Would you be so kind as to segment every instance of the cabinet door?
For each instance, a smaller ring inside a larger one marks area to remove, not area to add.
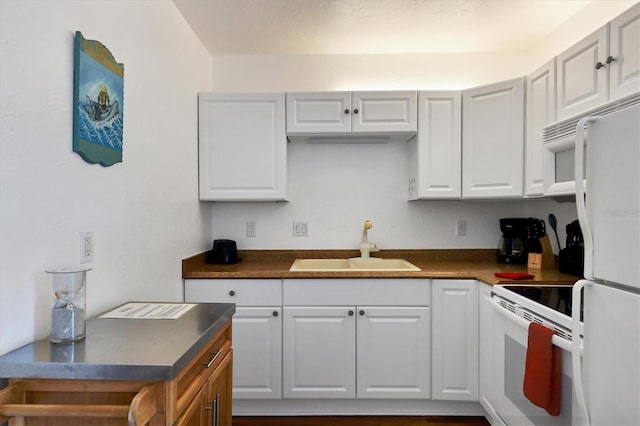
[[[555,76],[556,72],[554,59],[535,71],[527,77],[527,88],[526,129],[525,195],[530,196],[543,196],[543,127],[555,121],[556,113],[556,85]]]
[[[233,327],[234,366],[233,371],[233,398],[238,399],[281,399],[281,367],[282,363],[281,354],[282,335],[280,307],[238,307],[232,321]]]
[[[608,26],[606,25],[557,56],[557,117],[559,121],[588,110],[608,100],[608,86],[607,84],[609,68],[605,66],[596,69],[597,62],[606,63],[608,40]]]
[[[381,92],[353,92],[352,97],[352,133],[370,133],[374,132],[387,133],[417,133],[417,91],[393,92],[379,91]]]
[[[461,92],[457,91],[441,92],[419,92],[418,97],[418,136],[409,141],[409,199],[459,199],[461,195]]]
[[[357,334],[357,398],[380,398],[425,399],[430,397],[430,312],[428,307],[358,307]]]
[[[355,332],[356,328],[355,307],[284,307],[283,332],[283,398],[355,398],[356,393],[355,384],[356,342]]]
[[[286,199],[286,147],[284,94],[224,94],[203,93],[199,94],[199,194],[202,201],[243,201],[282,200]]]
[[[472,280],[433,280],[433,300],[432,373],[433,399],[444,400],[478,401],[478,291],[477,282]]]
[[[229,352],[212,375],[206,385],[204,423],[192,423],[195,424],[200,424],[208,426],[232,426],[232,362],[233,354]]]
[[[479,290],[478,310],[479,318],[478,322],[479,336],[479,400],[485,411],[493,416],[494,410],[493,406],[495,398],[493,392],[493,362],[494,358],[493,353],[493,312],[491,297],[492,285],[478,282]]]
[[[524,136],[524,78],[463,91],[463,198],[498,198],[519,197],[523,196],[523,158]]]
[[[640,90],[640,3],[635,5],[631,8],[610,22],[610,48],[609,55],[615,60],[609,64],[609,78],[610,99],[612,100],[620,98]]]
[[[187,407],[182,414],[174,424],[174,426],[206,425],[207,421],[205,419],[209,416],[211,416],[205,408],[206,400],[208,395],[206,394],[207,390],[203,388],[196,396]],[[208,424],[212,424],[210,420]]]
[[[287,133],[292,134],[342,133],[351,133],[351,92],[319,92],[317,93],[287,93]]]

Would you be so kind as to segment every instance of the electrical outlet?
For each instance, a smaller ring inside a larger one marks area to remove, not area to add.
[[[249,237],[256,237],[256,222],[247,222],[246,225],[246,236]]]
[[[466,220],[457,220],[456,224],[456,228],[455,235],[458,236],[466,236],[467,230],[467,225]]]
[[[93,261],[93,232],[80,232],[80,245],[81,253],[80,255],[81,259],[81,263],[84,263]]]
[[[308,223],[306,222],[293,222],[293,236],[295,237],[304,236],[304,237],[308,236]]]

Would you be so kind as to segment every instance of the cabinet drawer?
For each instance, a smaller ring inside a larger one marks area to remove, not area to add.
[[[234,303],[239,306],[280,306],[282,303],[282,282],[278,279],[262,280],[240,279],[193,279],[189,280],[185,280],[185,301],[192,303]]]
[[[320,305],[335,306],[350,306],[357,305],[380,306],[429,306],[431,298],[430,279],[292,279],[283,281],[283,304],[290,306]]]

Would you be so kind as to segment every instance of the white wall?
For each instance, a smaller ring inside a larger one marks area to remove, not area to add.
[[[313,145],[292,142],[288,147],[290,203],[215,203],[213,207],[213,238],[236,238],[239,248],[252,249],[287,248],[357,248],[364,219],[371,219],[375,223],[369,237],[384,248],[491,248],[497,246],[499,238],[498,218],[511,216],[547,218],[552,211],[557,215],[561,242],[564,247],[564,226],[575,218],[575,204],[550,200],[479,202],[406,201],[406,147],[402,144],[374,145]],[[218,56],[213,58],[213,91],[234,92],[424,89],[463,89],[525,75],[631,6],[635,1],[592,1],[561,28],[525,51],[433,54],[349,55]],[[310,237],[292,237],[292,221],[308,221]],[[454,232],[456,219],[466,219],[468,233],[467,237],[455,237]],[[246,224],[249,220],[257,223],[257,237],[246,237]]]
[[[499,236],[498,217],[522,216],[525,207],[519,201],[485,202],[407,201],[407,144],[400,141],[383,144],[311,144],[303,142],[293,142],[288,145],[289,177],[289,202],[269,203],[214,203],[213,212],[214,237],[236,239],[239,248],[250,249],[280,248],[323,249],[357,249],[362,235],[363,222],[368,219],[373,220],[373,228],[369,232],[369,241],[377,243],[382,249],[415,248],[476,248],[497,247]],[[293,237],[293,221],[307,221],[309,237]],[[456,237],[454,233],[456,219],[467,220],[467,237]],[[246,237],[246,225],[248,221],[256,222],[256,237]]]
[[[211,87],[211,58],[170,0],[85,1],[1,0],[0,9],[0,354],[48,334],[51,302],[51,278],[43,271],[52,266],[76,265],[80,259],[79,231],[94,232],[94,269],[88,273],[87,312],[90,317],[128,300],[182,301],[181,258],[205,249],[210,243],[210,206],[197,202],[197,92]],[[75,31],[105,44],[125,67],[124,138],[123,162],[107,168],[86,163],[72,149],[73,44]]]

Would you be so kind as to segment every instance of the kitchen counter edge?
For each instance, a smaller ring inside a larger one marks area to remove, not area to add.
[[[207,251],[182,260],[182,279],[314,279],[331,278],[335,279],[354,278],[423,278],[446,279],[476,279],[492,285],[505,284],[565,285],[575,283],[580,278],[559,272],[557,269],[528,269],[526,265],[511,265],[498,263],[495,256],[495,249],[456,249],[434,250],[404,249],[402,250],[385,250],[375,253],[375,257],[388,258],[404,258],[421,269],[421,271],[374,271],[324,272],[310,271],[290,272],[289,268],[295,259],[306,258],[346,258],[359,256],[359,251],[355,250],[246,250],[237,252],[241,260],[238,264],[226,265],[210,264],[206,262]],[[520,280],[512,280],[496,277],[495,272],[522,272],[534,275],[534,279]]]

